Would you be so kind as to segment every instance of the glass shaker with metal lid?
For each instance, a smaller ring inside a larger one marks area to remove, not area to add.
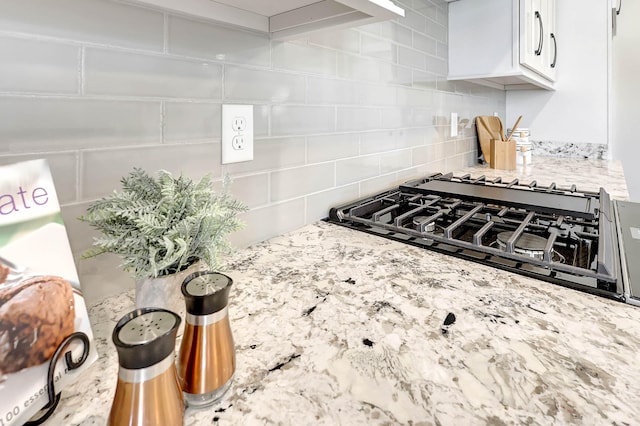
[[[108,421],[108,425],[182,425],[184,420],[184,400],[178,381],[175,363],[175,350],[176,334],[181,321],[178,315],[168,310],[157,308],[143,308],[132,311],[121,318],[114,328],[112,338],[118,352],[119,368],[117,386]]]
[[[178,375],[187,405],[196,407],[209,405],[220,399],[230,387],[235,371],[235,348],[228,315],[228,297],[233,280],[224,274],[206,271],[201,271],[193,274],[186,278],[182,285],[182,292],[185,298],[186,308],[186,323],[178,358]]]

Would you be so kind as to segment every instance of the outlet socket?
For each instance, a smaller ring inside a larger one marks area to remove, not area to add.
[[[227,164],[253,160],[253,105],[222,105],[222,164]]]

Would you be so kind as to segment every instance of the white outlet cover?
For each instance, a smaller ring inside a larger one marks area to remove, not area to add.
[[[451,129],[451,137],[456,137],[458,134],[458,114],[453,112],[451,114],[451,125],[450,123]]]
[[[222,106],[222,122],[221,126],[222,132],[222,164],[227,164],[253,160],[254,142],[254,132],[253,105],[245,105],[227,104]],[[237,140],[242,140],[241,149],[238,149]],[[239,129],[238,123],[244,124],[244,129]]]

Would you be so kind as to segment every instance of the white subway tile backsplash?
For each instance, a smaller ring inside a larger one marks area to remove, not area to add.
[[[269,66],[269,50],[270,42],[268,37],[248,32],[186,19],[170,16],[168,30],[168,44],[169,52],[173,54],[212,59],[221,61],[262,66]]]
[[[384,174],[398,171],[407,168],[411,166],[412,156],[411,149],[406,149],[404,150],[396,151],[388,153],[382,154],[380,156],[381,173]]]
[[[362,55],[369,56],[394,63],[397,62],[397,45],[390,40],[381,37],[366,35],[368,34],[362,34],[361,41],[361,45]]]
[[[425,70],[426,62],[426,55],[421,51],[410,48],[400,46],[398,53],[398,63],[405,66],[420,70]]]
[[[335,135],[312,136],[307,138],[307,162],[312,163],[328,161],[344,158],[353,157],[359,155],[359,138],[357,134],[337,134]]]
[[[233,178],[229,191],[231,195],[239,201],[243,203],[249,208],[253,208],[258,206],[262,206],[268,203],[269,199],[269,178],[267,173],[253,175],[236,177]]]
[[[335,165],[332,163],[323,163],[321,164],[312,165],[272,172],[271,175],[271,201],[280,201],[306,195],[307,194],[320,191],[334,186],[335,176]]]
[[[272,59],[274,68],[284,69],[307,73],[330,75],[336,75],[336,51],[320,47],[287,42],[274,42],[272,50]]]
[[[77,46],[5,37],[0,37],[0,91],[19,92],[64,93],[77,93],[79,89],[79,56],[80,50]]]
[[[313,194],[306,197],[306,222],[309,223],[328,217],[330,208],[356,199],[359,197],[359,192],[358,183]]]
[[[164,109],[163,136],[165,141],[182,141],[206,139],[220,139],[221,135],[221,104],[215,104],[192,102],[172,102],[165,102]]]
[[[307,80],[307,102],[311,104],[356,104],[358,101],[358,85],[354,82],[342,80],[309,77]]]
[[[375,59],[359,57],[340,53],[337,58],[337,68],[338,76],[344,78],[360,81],[366,81],[384,83],[392,83],[397,82],[397,66],[393,64]]]
[[[381,110],[377,108],[355,107],[339,107],[337,115],[337,127],[338,131],[350,131],[374,129],[382,128],[382,114]]]
[[[414,48],[432,55],[436,55],[438,51],[438,42],[434,39],[430,37],[419,34],[414,34],[413,45]]]
[[[375,194],[385,189],[389,189],[397,183],[397,177],[395,173],[394,173],[381,176],[370,179],[364,180],[359,183],[360,189],[360,196],[362,197]]]
[[[447,4],[442,0],[399,0],[407,9],[407,17],[338,31],[334,30],[287,42],[273,41],[265,35],[112,0],[6,0],[0,9],[0,163],[42,157],[50,159],[75,255],[90,246],[94,231],[75,220],[91,201],[120,187],[120,178],[137,166],[152,172],[162,168],[196,177],[212,173],[218,185],[226,172],[233,177],[232,193],[252,209],[243,215],[247,228],[231,235],[231,241],[241,246],[269,238],[326,216],[330,207],[366,194],[375,193],[410,178],[473,163],[477,155],[473,123],[451,139],[447,120],[451,111],[457,111],[462,119],[504,111],[504,92],[482,86],[447,82]],[[224,102],[254,105],[254,161],[220,165],[221,106]],[[79,263],[78,269],[90,297],[103,297],[133,283],[113,256]],[[118,284],[105,287],[101,280],[106,271]]]
[[[391,106],[397,104],[397,88],[393,86],[362,84],[358,85],[358,99],[357,103],[360,105],[375,106]]]
[[[424,144],[424,129],[403,129],[401,130],[393,130],[373,132],[368,132],[361,134],[361,138],[360,151],[363,155],[367,154],[378,153],[417,146]]]
[[[84,74],[85,78],[85,90],[87,94],[131,96],[140,96],[220,99],[222,94],[222,66],[218,64],[205,62],[123,52],[112,51],[100,49],[86,49],[85,56]]]
[[[240,215],[240,219],[247,225],[244,228],[229,235],[229,241],[235,246],[241,247],[273,237],[298,228],[304,225],[305,221],[305,203],[303,198],[299,198],[291,201],[275,204],[261,208],[255,209]]]
[[[357,30],[350,29],[340,30],[314,34],[310,36],[308,40],[310,44],[321,46],[353,53],[358,53],[360,49],[360,34]]]
[[[72,40],[159,51],[163,49],[163,35],[164,21],[163,14],[160,12],[112,1],[96,0],[2,0],[0,16],[0,29],[28,34],[56,37]]]
[[[196,144],[161,145],[149,147],[140,147],[116,150],[109,149],[84,151],[82,155],[81,182],[81,197],[85,200],[95,199],[104,196],[121,187],[120,182],[121,177],[130,173],[135,166],[144,169],[152,175],[158,170],[163,169],[178,175],[183,174],[197,180],[209,172],[215,177],[221,175],[220,159],[220,143],[200,143]]]
[[[405,17],[402,21],[402,24],[407,26],[421,33],[425,33],[427,26],[426,19],[424,15],[416,12],[411,9],[405,9]]]
[[[304,102],[305,96],[305,78],[296,74],[253,69],[230,66],[225,66],[225,73],[224,96],[225,100],[238,101],[255,101],[262,102],[266,101],[276,103],[285,102],[300,103]]]
[[[365,25],[360,27],[360,30],[381,36],[400,44],[411,46],[412,44],[412,39],[413,31],[410,29],[401,25],[394,21],[383,21],[378,23]]]
[[[254,141],[254,161],[229,164],[224,166],[224,171],[235,175],[238,174],[249,173],[268,170],[275,170],[302,165],[305,163],[305,140],[301,137],[296,138],[281,138],[259,139]]]
[[[49,150],[85,149],[106,146],[113,147],[118,146],[146,144],[160,140],[160,124],[161,114],[159,102],[115,101],[75,98],[69,99],[26,97],[0,97],[0,139],[5,147],[9,148],[10,153]]]
[[[340,186],[376,176],[380,175],[380,160],[379,156],[374,155],[336,161],[336,185]]]
[[[303,134],[324,133],[333,132],[335,129],[335,107],[300,106],[271,106],[271,129],[272,135]]]

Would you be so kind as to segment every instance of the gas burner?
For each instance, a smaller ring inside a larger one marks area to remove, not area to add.
[[[640,251],[640,238],[633,233],[640,228],[640,204],[611,200],[603,188],[596,192],[578,191],[574,184],[569,188],[560,188],[555,185],[539,186],[536,182],[522,183],[517,179],[508,182],[498,178],[458,176],[437,173],[410,181],[373,196],[368,196],[331,209],[328,217],[331,222],[405,243],[595,294],[640,305],[640,262],[628,262],[627,251],[636,254]],[[638,277],[635,283],[630,277],[631,273]],[[517,240],[509,241],[514,235],[518,235]]]
[[[423,229],[421,229],[421,224],[430,217],[426,216],[415,216],[412,221],[414,226],[415,226],[415,229],[421,232],[433,232],[435,229],[435,222],[430,222],[425,224]]]
[[[541,260],[544,258],[544,250],[547,243],[547,239],[543,237],[528,233],[523,233],[516,242],[514,248],[514,252],[520,254]],[[511,231],[506,231],[498,234],[497,237],[496,242],[499,248],[503,251],[507,252],[507,243],[514,233]],[[556,261],[563,261],[564,259],[556,252],[552,250],[553,260]]]

